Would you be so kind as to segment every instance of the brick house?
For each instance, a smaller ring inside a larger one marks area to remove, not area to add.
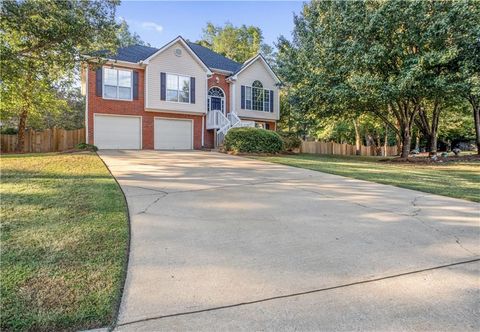
[[[213,148],[221,143],[230,128],[243,126],[254,126],[272,130],[276,130],[276,122],[279,118],[279,80],[264,58],[260,54],[241,64],[224,57],[202,46],[186,41],[181,36],[159,49],[137,45],[120,48],[114,56],[109,56],[106,63],[100,68],[85,67],[82,76],[82,83],[86,97],[86,114],[87,142],[96,145],[101,149],[190,149]]]

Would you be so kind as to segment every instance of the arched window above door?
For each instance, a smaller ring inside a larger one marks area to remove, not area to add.
[[[225,100],[224,102],[225,96],[223,90],[218,87],[213,87],[209,89],[208,94],[208,111],[212,110],[216,110],[220,111],[225,114]]]
[[[208,94],[210,96],[216,97],[220,97],[222,98],[224,97],[224,93],[223,92],[220,88],[216,87],[213,87],[209,89]]]

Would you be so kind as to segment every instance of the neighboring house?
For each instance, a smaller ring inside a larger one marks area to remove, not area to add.
[[[136,45],[119,49],[116,55],[108,57],[108,61],[102,68],[85,70],[82,76],[87,98],[86,114],[87,142],[96,145],[101,149],[191,149],[212,148],[219,146],[229,128],[243,126],[254,126],[272,130],[276,130],[276,122],[279,118],[279,80],[265,60],[260,54],[241,64],[226,58],[202,46],[186,41],[181,36],[159,49]]]

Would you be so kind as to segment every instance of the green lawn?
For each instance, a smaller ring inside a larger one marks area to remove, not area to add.
[[[0,279],[1,301],[1,330],[22,331],[27,330],[42,331],[65,330],[70,331],[105,326],[112,322],[120,295],[128,240],[128,226],[125,201],[118,186],[100,159],[96,154],[87,152],[70,154],[3,155],[0,160],[2,175],[0,187],[1,203],[1,270]]]
[[[376,157],[342,156],[302,154],[298,155],[289,155],[262,157],[252,157],[260,160],[319,171],[353,178],[375,182],[447,196],[459,198],[480,202],[480,163],[475,161],[467,162],[454,162],[430,164],[411,164],[382,162]]]

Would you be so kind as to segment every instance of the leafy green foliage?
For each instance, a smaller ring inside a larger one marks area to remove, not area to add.
[[[224,141],[225,150],[237,153],[247,152],[245,153],[277,153],[283,150],[283,141],[279,134],[273,131],[257,128],[249,128],[246,127],[242,128],[234,128],[228,131]]]
[[[27,0],[23,1],[7,0],[1,4],[0,37],[0,70],[2,74],[2,84],[1,88],[2,100],[0,111],[0,118],[18,122],[18,144],[17,149],[21,150],[24,142],[24,132],[28,122],[35,123],[47,113],[53,115],[65,109],[67,103],[57,96],[56,83],[62,79],[71,78],[79,63],[95,50],[104,49],[115,50],[118,44],[116,35],[118,28],[115,18],[115,10],[119,0],[91,1],[59,1],[49,0],[43,1]]]
[[[302,142],[300,138],[299,138],[297,134],[289,132],[281,132],[279,133],[281,137],[283,142],[284,148],[287,151],[292,151],[295,149],[299,149],[301,146]]]
[[[440,109],[432,111],[433,106],[446,107],[446,100],[457,96],[466,81],[475,83],[480,69],[465,59],[478,59],[474,56],[480,29],[480,8],[471,1],[314,1],[305,5],[301,14],[295,17],[294,37],[292,43],[281,36],[277,45],[279,51],[277,59],[279,73],[286,84],[290,100],[294,102],[294,109],[302,109],[304,118],[321,119],[328,116],[342,117],[346,119],[368,113],[378,121],[385,124],[400,137],[403,145],[402,156],[406,157],[410,149],[414,121],[422,111],[428,121],[421,127],[425,135],[436,135]],[[475,91],[475,84],[470,84],[470,91]],[[461,74],[467,71],[470,76]]]
[[[130,27],[125,19],[122,19],[119,24],[118,30],[117,33],[117,37],[119,41],[119,47],[124,47],[132,45],[139,45],[150,46],[150,44],[143,41],[139,35],[135,32],[130,31]]]
[[[263,35],[261,29],[257,27],[243,25],[239,27],[234,26],[230,23],[227,23],[223,26],[216,26],[211,23],[207,23],[207,25],[203,30],[203,35],[201,40],[196,42],[206,47],[235,61],[242,63],[260,52],[268,59],[271,60],[272,52],[273,52],[271,47],[263,42]]]
[[[82,150],[86,150],[94,152],[98,151],[98,147],[94,145],[85,143],[81,143],[76,146],[76,148]]]

